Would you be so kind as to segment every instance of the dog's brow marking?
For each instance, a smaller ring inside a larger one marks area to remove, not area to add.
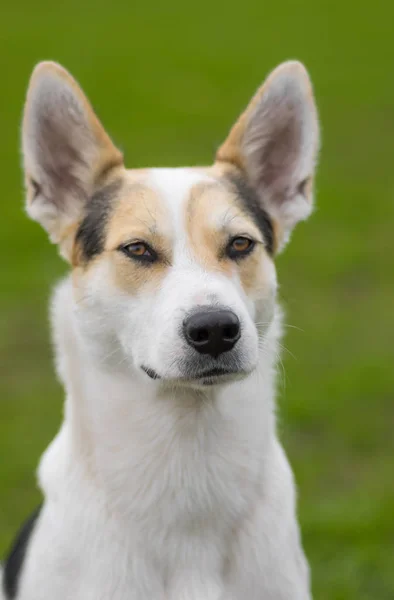
[[[226,233],[217,221],[223,211],[228,209],[227,189],[217,180],[209,182],[198,182],[191,188],[185,213],[186,230],[189,244],[197,261],[206,269],[215,272],[224,272],[230,277],[232,272],[231,263],[219,261],[219,252],[225,241]]]
[[[155,220],[153,224],[148,222],[148,221],[138,217],[135,217],[135,220],[140,223],[145,227],[146,227],[150,234],[153,236],[157,235],[158,230],[157,223]]]
[[[104,250],[105,232],[108,221],[113,208],[113,201],[122,186],[121,180],[116,180],[96,192],[87,203],[86,212],[85,216],[78,229],[75,240],[76,244],[82,251],[82,257],[85,262],[89,261]]]
[[[239,190],[221,177],[209,184],[196,183],[190,190],[188,204],[185,211],[186,228],[189,245],[197,262],[201,264],[203,268],[213,273],[221,273],[230,278],[238,278],[245,292],[252,297],[256,296],[267,287],[270,261],[267,256],[267,236],[253,217],[250,211],[245,209],[239,197]],[[256,245],[255,251],[246,259],[236,263],[226,258],[224,250],[229,240],[232,235],[239,235],[246,232],[261,243]]]
[[[151,234],[154,235],[156,234],[158,229],[157,226],[157,222],[156,217],[152,212],[147,203],[145,198],[143,198],[144,206],[147,212],[151,218],[152,219],[152,223],[150,225],[147,221],[145,224],[148,228]],[[139,221],[143,222],[142,220]]]
[[[235,206],[229,206],[224,215],[222,220],[221,229],[224,230],[230,227],[233,221],[239,216],[235,211]],[[233,210],[235,212],[232,214]]]
[[[111,214],[106,233],[105,244],[105,254],[102,259],[107,261],[109,278],[118,289],[130,296],[134,295],[143,289],[152,291],[159,289],[172,258],[172,226],[171,217],[157,190],[152,187],[147,176],[143,181],[135,182],[126,181],[115,207]],[[158,254],[159,260],[147,266],[143,266],[119,251],[119,247],[133,240],[141,240],[147,243]]]
[[[194,185],[191,189],[190,193],[190,197],[187,204],[187,210],[188,220],[192,219],[195,211],[196,205],[200,196],[205,192],[209,191],[210,189],[215,190],[217,187],[217,183],[209,181],[203,181]]]
[[[237,198],[241,204],[242,208],[250,215],[262,234],[265,242],[266,249],[269,255],[273,255],[275,250],[276,243],[274,226],[269,216],[262,206],[257,194],[252,187],[250,187],[245,179],[240,175],[234,173],[225,177],[224,181],[230,184],[237,196]]]
[[[123,189],[115,208],[112,213],[107,232],[106,239],[106,250],[112,250],[118,247],[120,244],[128,242],[133,236],[147,241],[151,238],[158,238],[169,241],[171,232],[171,224],[159,196],[154,189],[144,183],[138,182],[139,183],[126,184]]]

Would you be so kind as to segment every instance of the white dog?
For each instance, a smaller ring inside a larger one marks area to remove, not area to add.
[[[74,79],[59,65],[48,62],[37,65],[30,82],[23,124],[23,150],[29,215],[43,226],[71,267],[71,274],[57,287],[51,306],[58,372],[66,390],[64,424],[40,461],[39,482],[44,495],[43,505],[21,532],[3,568],[4,597],[22,600],[307,600],[310,596],[308,567],[303,554],[296,517],[294,480],[275,428],[275,378],[281,315],[276,300],[277,283],[273,257],[285,246],[294,225],[311,213],[314,169],[318,150],[318,120],[309,77],[300,62],[285,62],[270,75],[232,129],[211,167],[125,170],[121,153],[115,148]]]

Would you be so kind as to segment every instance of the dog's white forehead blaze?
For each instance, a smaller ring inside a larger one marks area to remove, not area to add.
[[[171,215],[174,231],[174,239],[178,241],[186,242],[186,232],[184,214],[184,208],[186,203],[190,198],[190,194],[193,187],[200,183],[214,183],[216,180],[201,169],[183,168],[156,168],[148,171],[147,184],[157,190],[161,198],[165,203]]]

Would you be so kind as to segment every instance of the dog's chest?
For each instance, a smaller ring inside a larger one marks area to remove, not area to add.
[[[162,600],[221,600],[225,587],[226,573],[232,554],[232,548],[238,527],[241,527],[248,508],[250,490],[237,486],[233,472],[234,483],[219,479],[219,473],[206,471],[198,486],[193,480],[198,478],[197,472],[193,475],[185,469],[183,476],[179,473],[177,477],[178,483],[176,487],[170,473],[162,473],[163,480],[167,476],[167,490],[163,481],[160,492],[152,493],[152,500],[143,510],[133,502],[133,506],[119,533],[119,539],[115,542],[112,556],[120,556],[118,545],[123,549],[127,571],[125,588],[134,589],[135,582],[142,588],[145,580],[149,582],[146,590],[156,589],[154,598]],[[146,578],[140,578],[141,570],[146,571]],[[193,483],[187,484],[186,477],[191,477]]]
[[[194,414],[189,410],[157,413],[144,409],[141,415],[120,419],[108,413],[91,422],[96,438],[94,445],[94,462],[90,476],[79,470],[78,478],[65,467],[59,470],[61,464],[70,464],[68,460],[60,460],[69,455],[67,425],[49,450],[41,470],[41,482],[48,497],[59,494],[58,485],[63,486],[68,526],[63,523],[59,535],[69,531],[67,544],[78,559],[76,565],[81,569],[80,555],[87,557],[83,569],[88,581],[100,579],[101,573],[106,574],[98,587],[109,592],[104,597],[114,597],[115,588],[121,600],[128,598],[122,591],[142,585],[138,599],[145,599],[142,588],[155,591],[154,600],[220,600],[224,575],[234,536],[258,497],[263,453],[261,428],[247,422],[245,402],[234,415],[231,410],[219,410],[207,407]],[[77,541],[84,545],[76,549]],[[98,573],[96,564],[102,565]]]
[[[129,516],[130,520],[159,531],[186,530],[189,537],[193,530],[199,533],[204,526],[214,530],[227,526],[241,517],[256,490],[256,484],[261,466],[261,455],[256,447],[229,422],[222,418],[212,418],[212,422],[204,423],[198,421],[169,429],[163,426],[163,430],[141,435],[136,434],[123,450],[118,444],[113,448],[114,456],[106,452],[99,465],[105,479],[109,502],[118,513]]]
[[[221,577],[229,551],[232,537],[256,498],[262,456],[252,440],[243,435],[238,421],[236,428],[232,421],[217,413],[206,410],[208,414],[188,415],[176,422],[169,423],[163,418],[161,428],[144,428],[144,434],[134,430],[129,439],[127,452],[118,442],[111,450],[116,453],[111,461],[107,451],[100,462],[107,489],[107,501],[112,513],[120,516],[118,533],[132,563],[135,552],[154,565],[165,585],[174,590],[188,585],[196,578],[195,586],[200,582],[217,581]],[[203,596],[208,600],[211,596],[206,589]],[[176,591],[169,597],[183,597]]]

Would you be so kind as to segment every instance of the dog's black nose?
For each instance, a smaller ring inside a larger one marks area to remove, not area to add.
[[[236,314],[230,310],[208,308],[195,313],[186,319],[183,325],[184,335],[188,344],[201,354],[208,354],[215,358],[221,354],[232,349],[240,337],[240,323]]]

